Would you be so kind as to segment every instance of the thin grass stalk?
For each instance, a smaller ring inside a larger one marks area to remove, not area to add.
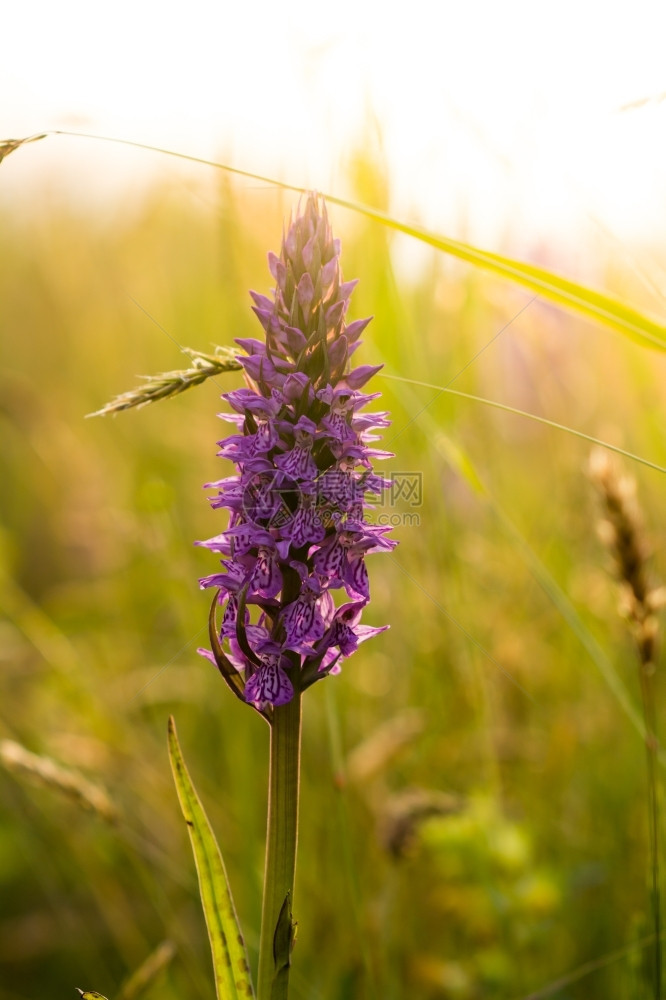
[[[301,724],[301,692],[295,689],[299,671],[293,670],[291,679],[294,684],[294,697],[286,704],[275,708],[271,726],[269,791],[267,837],[257,991],[257,1000],[286,1000],[288,993],[290,957],[294,936],[292,908],[296,858],[300,768]]]
[[[337,803],[339,838],[341,857],[341,875],[345,877],[348,903],[348,915],[357,939],[359,951],[366,979],[366,983],[364,996],[369,1000],[375,1000],[379,996],[378,971],[372,955],[367,936],[363,931],[361,915],[361,893],[357,866],[352,847],[353,841],[347,788],[348,776],[347,769],[348,765],[343,753],[336,689],[330,686],[327,690],[326,709],[331,760],[335,777],[334,786],[337,791]]]
[[[20,744],[10,740],[1,740],[0,745],[0,766],[15,774],[25,776],[27,779],[58,791],[84,809],[95,814],[104,821],[113,825],[118,824],[119,816],[117,807],[103,787],[88,780],[79,771],[65,767],[49,757],[32,753]]]
[[[649,841],[651,880],[651,905],[655,938],[654,945],[654,992],[655,1000],[661,1000],[662,966],[661,943],[661,916],[659,838],[659,801],[657,780],[658,752],[658,741],[656,733],[656,702],[654,688],[655,669],[652,663],[641,662],[639,670],[641,691],[646,730],[645,742],[648,792]]]
[[[600,536],[615,558],[617,574],[623,586],[622,610],[630,624],[638,652],[638,668],[645,728],[650,882],[650,894],[654,934],[653,983],[655,1000],[662,1000],[662,986],[661,923],[659,816],[659,791],[657,777],[659,750],[655,688],[658,628],[656,612],[664,603],[664,589],[651,586],[646,564],[648,548],[637,501],[635,480],[620,474],[617,465],[606,452],[594,450],[590,460],[590,474],[601,492],[604,508],[604,518],[598,526]]]

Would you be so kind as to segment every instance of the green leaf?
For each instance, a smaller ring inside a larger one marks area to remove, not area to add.
[[[291,900],[291,893],[287,892],[278,919],[273,939],[273,955],[276,972],[276,979],[280,977],[284,970],[288,969],[290,965],[296,930],[292,915]],[[279,996],[279,988],[275,991]]]
[[[213,832],[184,762],[177,736],[174,719],[170,716],[168,730],[169,753],[182,813],[188,828],[198,874],[200,891],[211,947],[218,1000],[237,1000],[254,996],[246,950],[235,909],[223,860]]]
[[[96,992],[92,991],[84,991],[78,988],[75,988],[80,995],[81,1000],[107,1000],[107,998],[100,994]]]

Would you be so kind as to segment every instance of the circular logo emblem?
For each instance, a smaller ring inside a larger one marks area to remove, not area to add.
[[[301,497],[298,483],[289,476],[276,469],[256,472],[252,475],[243,491],[243,512],[247,520],[266,529],[273,528],[282,528],[292,521],[300,505]]]

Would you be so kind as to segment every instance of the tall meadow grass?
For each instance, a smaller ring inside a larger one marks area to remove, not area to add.
[[[299,929],[291,989],[296,1000],[558,997],[591,1000],[647,996],[650,917],[645,773],[638,677],[631,638],[618,616],[609,562],[595,535],[596,504],[586,472],[589,443],[563,431],[441,391],[446,386],[528,411],[666,466],[666,357],[540,300],[530,292],[429,249],[416,274],[398,269],[408,238],[341,208],[330,207],[347,276],[359,276],[353,317],[376,316],[363,338],[362,363],[386,363],[380,387],[394,423],[384,437],[394,471],[420,479],[420,499],[385,508],[402,545],[376,568],[368,623],[393,626],[333,678],[309,692],[304,716],[302,808],[296,894]],[[267,731],[237,704],[195,647],[205,643],[209,601],[196,582],[211,566],[192,542],[220,531],[200,483],[222,475],[214,451],[220,396],[239,376],[224,374],[168,402],[114,418],[83,419],[142,374],[187,366],[180,345],[205,351],[257,333],[246,289],[268,290],[265,258],[294,199],[273,189],[225,179],[201,188],[174,183],[157,189],[129,214],[81,212],[52,200],[20,215],[0,201],[0,419],[4,466],[0,500],[0,737],[106,790],[114,822],[54,781],[31,781],[30,767],[0,766],[0,1000],[74,995],[76,985],[113,998],[158,948],[161,959],[140,987],[143,996],[171,1000],[211,997],[210,961],[194,876],[165,750],[165,719],[174,712],[192,771],[224,852],[252,962],[258,947],[267,771]],[[633,463],[658,576],[664,573],[663,473]],[[600,247],[597,274],[607,290],[649,310],[655,303],[614,250]],[[365,200],[380,203],[385,181],[369,167],[362,172]],[[663,704],[663,684],[656,672],[656,705]]]

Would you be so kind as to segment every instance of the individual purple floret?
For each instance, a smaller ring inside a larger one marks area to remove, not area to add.
[[[247,387],[224,394],[234,413],[220,415],[238,430],[220,442],[219,455],[236,463],[237,474],[206,486],[218,488],[211,506],[229,510],[229,526],[222,533],[199,544],[221,554],[223,571],[201,579],[201,586],[219,588],[211,612],[211,650],[199,650],[216,664],[230,687],[241,698],[265,714],[327,674],[340,672],[340,661],[355,651],[359,643],[386,629],[360,625],[361,614],[370,597],[365,555],[392,549],[397,543],[384,537],[390,529],[367,522],[365,512],[390,483],[372,471],[372,460],[390,455],[371,446],[377,429],[388,426],[387,413],[359,413],[377,395],[360,391],[381,366],[350,367],[350,358],[369,319],[344,324],[349,298],[356,282],[341,282],[340,243],[332,238],[324,203],[311,193],[303,210],[289,227],[279,257],[269,253],[269,266],[277,285],[273,297],[250,293],[266,339],[238,339]],[[217,604],[223,609],[221,625],[214,616]],[[343,591],[342,600],[334,601],[333,591]]]

